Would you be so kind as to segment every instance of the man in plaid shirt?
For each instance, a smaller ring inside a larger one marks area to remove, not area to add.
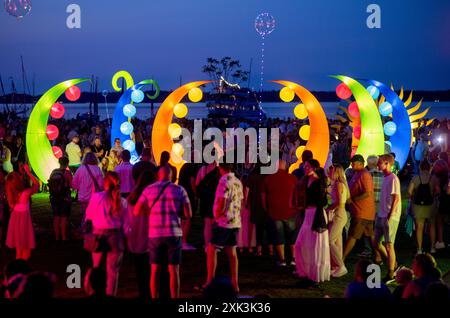
[[[367,164],[366,168],[372,176],[374,192],[375,200],[376,211],[378,212],[380,209],[380,200],[381,188],[383,180],[383,174],[378,169],[378,156],[374,155],[370,155],[367,159]],[[368,237],[364,237],[364,247],[363,251],[358,256],[364,257],[368,257],[372,256],[372,245]]]
[[[181,218],[191,218],[192,214],[190,202],[187,193],[184,188],[171,182],[172,176],[172,169],[168,166],[162,166],[158,171],[158,181],[150,185],[144,190],[135,206],[134,211],[135,215],[145,214],[149,215],[149,254],[151,266],[151,277],[150,288],[152,298],[159,298],[159,284],[162,265],[166,262],[165,258],[167,258],[171,284],[171,298],[178,298],[180,291],[180,284],[179,267],[181,260],[182,238]]]

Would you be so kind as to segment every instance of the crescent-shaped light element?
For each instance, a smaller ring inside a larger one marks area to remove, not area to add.
[[[126,85],[126,89],[128,89],[134,85],[134,81],[130,73],[126,71],[122,70],[123,71],[119,71],[114,74],[112,80],[112,86],[115,91],[119,91],[122,89],[121,88],[117,86],[117,83],[120,78],[124,78]]]
[[[378,88],[382,95],[384,95],[387,102],[391,104],[393,109],[392,114],[392,118],[397,127],[395,134],[391,136],[389,140],[392,146],[391,149],[396,155],[396,159],[399,163],[401,170],[406,162],[409,154],[411,139],[411,122],[406,108],[403,102],[396,93],[383,83],[373,80],[367,80],[367,83]]]
[[[329,131],[327,119],[324,111],[321,105],[314,95],[305,88],[296,83],[288,81],[276,80],[274,82],[283,85],[292,89],[306,107],[308,114],[310,129],[310,136],[305,147],[305,150],[309,150],[313,152],[314,158],[318,160],[323,168],[328,157],[329,147],[330,142],[329,139]],[[301,158],[293,165],[297,166],[302,162]]]
[[[145,80],[134,85],[126,90],[122,95],[117,103],[111,124],[111,145],[114,145],[114,140],[118,137],[121,141],[122,146],[126,140],[130,140],[132,136],[123,134],[120,129],[121,124],[126,121],[130,121],[130,118],[129,118],[123,114],[123,107],[127,104],[134,104],[131,100],[131,94],[133,90],[140,89],[142,86],[147,85],[154,84],[155,81],[151,80]],[[135,149],[131,154],[132,160],[129,162],[135,163],[139,156]]]
[[[346,84],[350,88],[357,103],[360,114],[361,128],[361,135],[359,144],[356,153],[362,155],[366,160],[369,155],[380,155],[384,153],[384,133],[381,118],[374,100],[364,86],[354,79],[346,76],[337,75],[332,77],[338,79]]]
[[[54,86],[45,93],[43,94],[34,107],[30,115],[28,122],[26,134],[26,147],[31,167],[39,179],[46,184],[52,171],[59,167],[58,160],[54,155],[52,150],[52,146],[46,135],[46,130],[51,108],[61,95],[70,87],[82,82],[89,81],[89,78],[78,78],[62,82]]]
[[[169,95],[168,95],[159,108],[155,118],[152,130],[152,147],[154,158],[159,166],[160,157],[163,151],[167,151],[170,153],[172,149],[173,141],[168,132],[168,126],[171,124],[173,115],[173,110],[176,104],[180,103],[184,96],[187,95],[190,89],[212,82],[210,81],[198,81],[196,82],[191,82],[178,88]],[[169,163],[176,167],[178,172],[181,168],[184,162],[176,163],[171,159]]]
[[[411,124],[408,113],[405,106],[399,96],[385,84],[374,80],[366,80],[371,85],[377,87],[387,100],[392,106],[392,119],[397,126],[396,133],[389,138],[392,145],[391,149],[395,154],[395,158],[398,162],[401,170],[405,164],[408,157],[411,140]]]
[[[155,89],[155,94],[153,95],[146,94],[146,95],[150,100],[154,100],[155,99],[159,96],[160,92],[160,88],[157,82],[151,79],[147,81],[149,82],[148,84],[154,85]]]

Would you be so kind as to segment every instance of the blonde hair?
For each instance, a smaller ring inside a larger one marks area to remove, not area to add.
[[[344,169],[341,165],[340,165],[335,164],[330,167],[334,170],[333,171],[330,177],[330,178],[333,182],[337,182],[341,183],[345,186],[347,190],[349,189],[347,180]]]

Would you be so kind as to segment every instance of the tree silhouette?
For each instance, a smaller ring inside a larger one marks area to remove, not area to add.
[[[248,80],[249,72],[241,70],[241,64],[239,60],[233,60],[231,57],[227,56],[219,60],[211,57],[207,57],[207,63],[202,68],[202,72],[208,74],[211,80],[216,81],[212,86],[217,86],[221,78],[221,77],[228,82],[234,82],[239,84]]]

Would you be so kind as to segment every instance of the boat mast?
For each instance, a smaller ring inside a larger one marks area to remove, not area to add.
[[[248,78],[248,82],[247,86],[249,90],[250,88],[251,74],[252,64],[252,60],[253,60],[251,57],[250,61],[249,70]]]
[[[6,92],[5,94],[4,86],[1,75],[0,76],[0,87],[2,91],[2,96],[4,100],[4,104],[6,108],[7,113],[11,112],[10,111],[9,106],[7,101]]]

